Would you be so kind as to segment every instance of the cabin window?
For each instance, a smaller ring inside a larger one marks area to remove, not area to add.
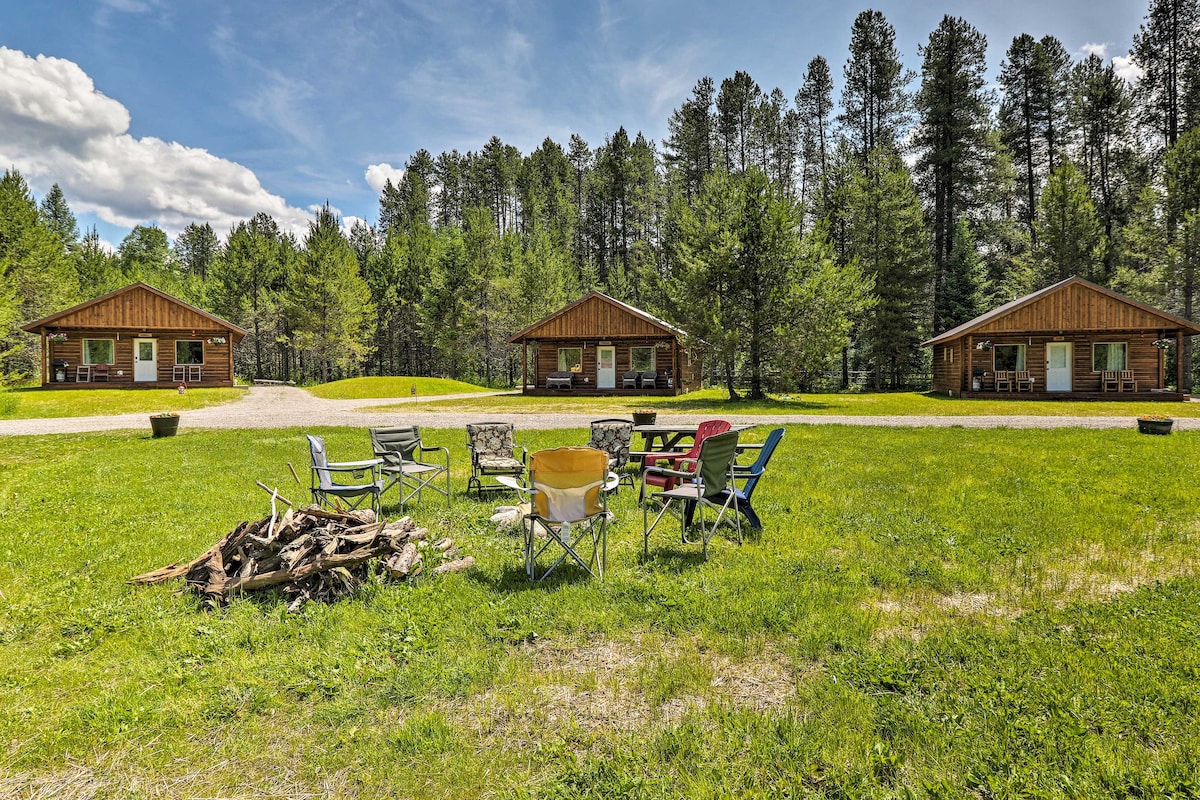
[[[84,339],[82,345],[83,364],[105,364],[110,365],[114,363],[114,341],[110,339]]]
[[[953,363],[953,359],[954,351],[953,347],[948,345],[943,347],[943,358],[945,362],[949,363]]]
[[[563,372],[569,371],[578,373],[582,371],[582,349],[578,347],[571,347],[567,348],[559,348],[558,353],[558,371]]]
[[[1093,371],[1108,371],[1128,369],[1127,364],[1127,343],[1122,342],[1116,343],[1099,343],[1093,343]]]
[[[202,340],[177,340],[175,343],[175,363],[178,365],[201,365],[204,363],[203,344]]]
[[[999,344],[994,346],[993,350],[995,370],[1013,371],[1026,369],[1026,344]]]
[[[655,347],[632,347],[630,353],[630,369],[636,371],[650,371],[655,369]]]

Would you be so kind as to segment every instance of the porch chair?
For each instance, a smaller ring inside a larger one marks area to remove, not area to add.
[[[1007,391],[1010,392],[1013,390],[1013,375],[1012,371],[1004,370],[997,370],[995,374],[995,392]]]
[[[448,449],[444,447],[424,447],[418,426],[398,426],[387,428],[369,428],[369,434],[375,456],[382,460],[381,472],[385,480],[383,492],[395,485],[399,485],[401,508],[415,496],[419,502],[423,490],[427,488],[445,496],[448,509],[451,505],[450,482],[450,458]],[[434,464],[425,454],[441,453],[441,457]],[[433,484],[435,480],[444,475],[445,488]]]
[[[640,379],[640,388],[656,388],[657,378],[657,372],[652,370],[643,372]]]
[[[662,507],[651,523],[648,501],[643,507],[643,554],[648,558],[648,543],[650,535],[664,515],[673,508],[677,511],[681,521],[681,539],[684,544],[696,543],[696,538],[689,538],[689,532],[699,535],[705,560],[709,542],[727,511],[732,510],[737,532],[737,542],[742,543],[741,520],[739,513],[739,492],[735,489],[733,469],[739,433],[735,430],[707,437],[701,445],[698,458],[688,463],[691,468],[678,470],[661,467],[648,467],[645,475],[658,474],[672,477],[681,482],[679,486],[653,495],[654,501],[662,503]],[[705,522],[705,508],[718,509],[711,526]]]
[[[638,385],[639,372],[632,370],[623,373],[622,382],[622,389],[636,389]]]
[[[1014,373],[1013,382],[1014,380],[1014,387],[1017,392],[1026,391],[1032,392],[1034,384],[1033,380],[1028,371],[1023,370],[1019,370]]]
[[[617,476],[608,471],[608,453],[589,447],[563,447],[535,452],[530,459],[528,486],[522,486],[515,476],[499,476],[498,481],[508,487],[529,495],[529,502],[522,504],[525,570],[531,581],[542,581],[569,558],[591,575],[602,579],[606,565],[608,512],[606,501],[607,493],[617,486]],[[539,561],[543,556],[552,561],[543,569],[539,569]]]
[[[587,446],[606,452],[609,457],[609,470],[618,474],[621,482],[627,482],[632,489],[634,485],[633,473],[629,469],[629,457],[634,423],[626,419],[613,418],[593,421],[590,426],[591,436]]]
[[[1131,370],[1120,370],[1118,379],[1119,385],[1119,391],[1123,392],[1126,391],[1137,392],[1137,383],[1134,377],[1134,372]]]
[[[100,382],[98,381],[110,382],[110,367],[106,364],[100,364],[93,367],[91,378],[93,382]]]
[[[753,463],[747,466],[733,465],[734,482],[723,491],[728,492],[736,492],[737,510],[745,515],[752,529],[759,532],[762,528],[762,524],[752,505],[752,497],[759,482],[765,473],[770,460],[785,432],[785,428],[776,428],[769,433]],[[736,481],[745,481],[741,489],[736,486]]]
[[[78,365],[76,369],[76,382],[81,383],[90,382],[92,375],[92,365]]]
[[[472,473],[468,481],[467,494],[474,487],[480,499],[485,491],[497,491],[509,488],[507,483],[484,485],[482,478],[489,477],[507,476],[516,478],[523,475],[526,468],[527,450],[520,446],[520,459],[515,458],[518,448],[514,442],[514,424],[504,422],[484,422],[467,424],[468,449],[471,457]]]
[[[366,498],[370,500],[372,510],[378,514],[383,486],[380,470],[381,459],[374,459],[352,462],[329,462],[323,437],[307,435],[312,460],[310,485],[313,502],[319,505],[337,506],[338,499],[347,501],[350,510],[356,509]],[[348,483],[339,482],[334,476],[348,475],[352,479],[361,481],[369,474],[370,482]]]
[[[710,420],[701,423],[698,427],[692,447],[687,452],[662,452],[644,456],[644,465],[639,500],[644,502],[647,498],[646,487],[653,486],[661,490],[670,490],[677,484],[676,479],[669,475],[649,472],[649,469],[660,461],[668,461],[670,467],[679,468],[682,463],[695,460],[699,455],[702,444],[710,436],[727,432],[732,425],[726,420]]]
[[[1106,370],[1101,372],[1101,388],[1103,392],[1111,391],[1120,391],[1120,380],[1118,371],[1112,370]]]

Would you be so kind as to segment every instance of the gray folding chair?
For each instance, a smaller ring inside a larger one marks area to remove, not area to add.
[[[329,462],[323,437],[308,435],[312,462],[310,487],[314,504],[338,507],[338,500],[345,500],[352,511],[366,499],[370,500],[372,510],[378,514],[383,486],[380,470],[381,460],[375,459],[352,462]],[[334,478],[347,475],[358,482],[344,483]],[[369,477],[368,482],[361,482]]]
[[[737,531],[737,542],[742,543],[741,519],[738,513],[738,491],[725,491],[735,486],[733,473],[738,441],[738,430],[707,437],[701,445],[698,457],[692,462],[682,461],[679,469],[651,466],[645,468],[643,476],[656,474],[673,477],[681,482],[677,487],[650,495],[643,504],[644,555],[648,556],[648,543],[650,534],[668,510],[674,510],[680,517],[682,540],[686,545],[697,540],[689,537],[689,532],[699,535],[706,560],[709,541],[728,510],[732,510],[732,515]],[[706,524],[705,508],[717,509],[716,516],[711,525]],[[652,522],[648,519],[652,503],[661,503],[662,507]]]
[[[381,472],[385,479],[384,491],[396,485],[400,486],[401,508],[416,495],[419,502],[423,490],[427,488],[445,496],[449,508],[451,504],[450,483],[450,460],[448,448],[442,447],[424,447],[418,426],[398,426],[387,428],[370,428],[369,432],[375,457],[382,459]],[[445,488],[433,484],[440,476],[444,476]],[[442,454],[437,464],[427,454]]]

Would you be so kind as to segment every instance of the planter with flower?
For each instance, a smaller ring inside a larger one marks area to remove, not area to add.
[[[153,437],[157,438],[169,436],[174,436],[177,432],[180,418],[178,412],[163,412],[150,416]]]
[[[1170,416],[1159,414],[1146,414],[1138,417],[1137,420],[1139,432],[1144,434],[1165,435],[1171,432],[1173,424],[1173,420]]]
[[[207,342],[209,345],[216,346],[224,345],[226,342],[226,338],[222,336],[215,337],[207,338]]]
[[[985,340],[975,344],[975,350],[987,351],[993,349],[993,343],[989,340]]]
[[[656,411],[649,409],[640,409],[633,412],[633,421],[634,425],[653,425],[656,420]]]
[[[1172,339],[1162,338],[1154,341],[1150,344],[1159,349],[1164,350],[1176,343]]]
[[[50,333],[46,336],[47,341],[56,343],[60,342],[64,342],[68,340],[68,335],[64,332],[56,332]]]

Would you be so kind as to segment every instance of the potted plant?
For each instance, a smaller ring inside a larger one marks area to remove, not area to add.
[[[1173,424],[1173,420],[1170,416],[1159,414],[1148,414],[1139,416],[1137,420],[1139,432],[1145,434],[1166,435],[1171,432]]]
[[[175,435],[178,429],[179,421],[179,414],[176,412],[163,412],[150,416],[153,437],[157,438]]]
[[[656,420],[656,411],[649,409],[640,409],[633,412],[633,421],[635,425],[653,425]]]

